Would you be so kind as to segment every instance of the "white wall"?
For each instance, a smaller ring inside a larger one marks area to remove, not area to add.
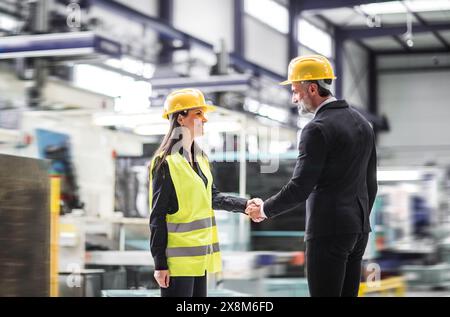
[[[219,45],[221,39],[224,39],[228,51],[232,51],[234,47],[233,38],[233,0],[174,0],[174,27],[193,36],[201,39],[213,45]]]
[[[444,89],[450,77],[450,70],[440,71],[388,73],[382,72],[379,76],[378,96],[379,100],[379,114],[386,114],[390,122],[391,132],[381,134],[379,141],[379,146],[385,153],[382,162],[386,165],[394,164],[407,165],[411,164],[420,165],[433,160],[440,164],[450,164],[450,127],[449,123],[450,113],[450,89]]]
[[[288,40],[287,36],[273,29],[261,22],[249,16],[245,16],[244,21],[244,25],[245,57],[250,61],[260,65],[281,75],[287,74],[288,58]]]
[[[343,61],[343,78],[338,78],[336,79],[342,81],[343,93],[343,97],[351,105],[366,109],[368,108],[368,81],[369,77],[368,58],[367,52],[362,48],[353,42],[347,42],[344,44]]]

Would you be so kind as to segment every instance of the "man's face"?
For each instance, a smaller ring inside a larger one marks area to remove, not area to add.
[[[306,113],[307,112],[313,113],[314,109],[312,108],[312,104],[311,95],[309,91],[309,83],[305,83],[295,82],[291,84],[292,96],[292,103],[296,104],[302,112]]]

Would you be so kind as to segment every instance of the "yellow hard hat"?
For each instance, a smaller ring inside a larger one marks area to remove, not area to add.
[[[319,55],[309,55],[305,56],[300,56],[293,59],[290,63],[288,69],[288,80],[281,82],[280,85],[285,85],[290,84],[294,82],[327,79],[335,79],[334,73],[331,64],[328,59],[323,56]]]
[[[164,103],[163,118],[168,120],[170,114],[178,112],[195,108],[202,108],[206,112],[212,111],[216,110],[216,107],[212,105],[206,104],[205,99],[203,94],[200,90],[191,88],[187,88],[174,91],[168,95]]]

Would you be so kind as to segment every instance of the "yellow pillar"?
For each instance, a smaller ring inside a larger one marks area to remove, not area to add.
[[[362,297],[365,296],[366,292],[366,284],[367,283],[364,282],[360,283],[359,291],[358,293],[358,297]]]
[[[50,222],[51,226],[50,249],[50,297],[58,297],[59,289],[58,275],[59,271],[58,259],[59,251],[58,245],[59,243],[59,225],[60,203],[61,181],[60,176],[56,175],[51,175],[50,180],[51,189],[50,194]]]

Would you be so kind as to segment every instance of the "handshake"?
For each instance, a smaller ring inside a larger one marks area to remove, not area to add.
[[[245,213],[255,222],[260,222],[266,219],[268,218],[264,216],[263,215],[261,211],[261,206],[263,202],[263,200],[259,198],[254,198],[247,201]]]

